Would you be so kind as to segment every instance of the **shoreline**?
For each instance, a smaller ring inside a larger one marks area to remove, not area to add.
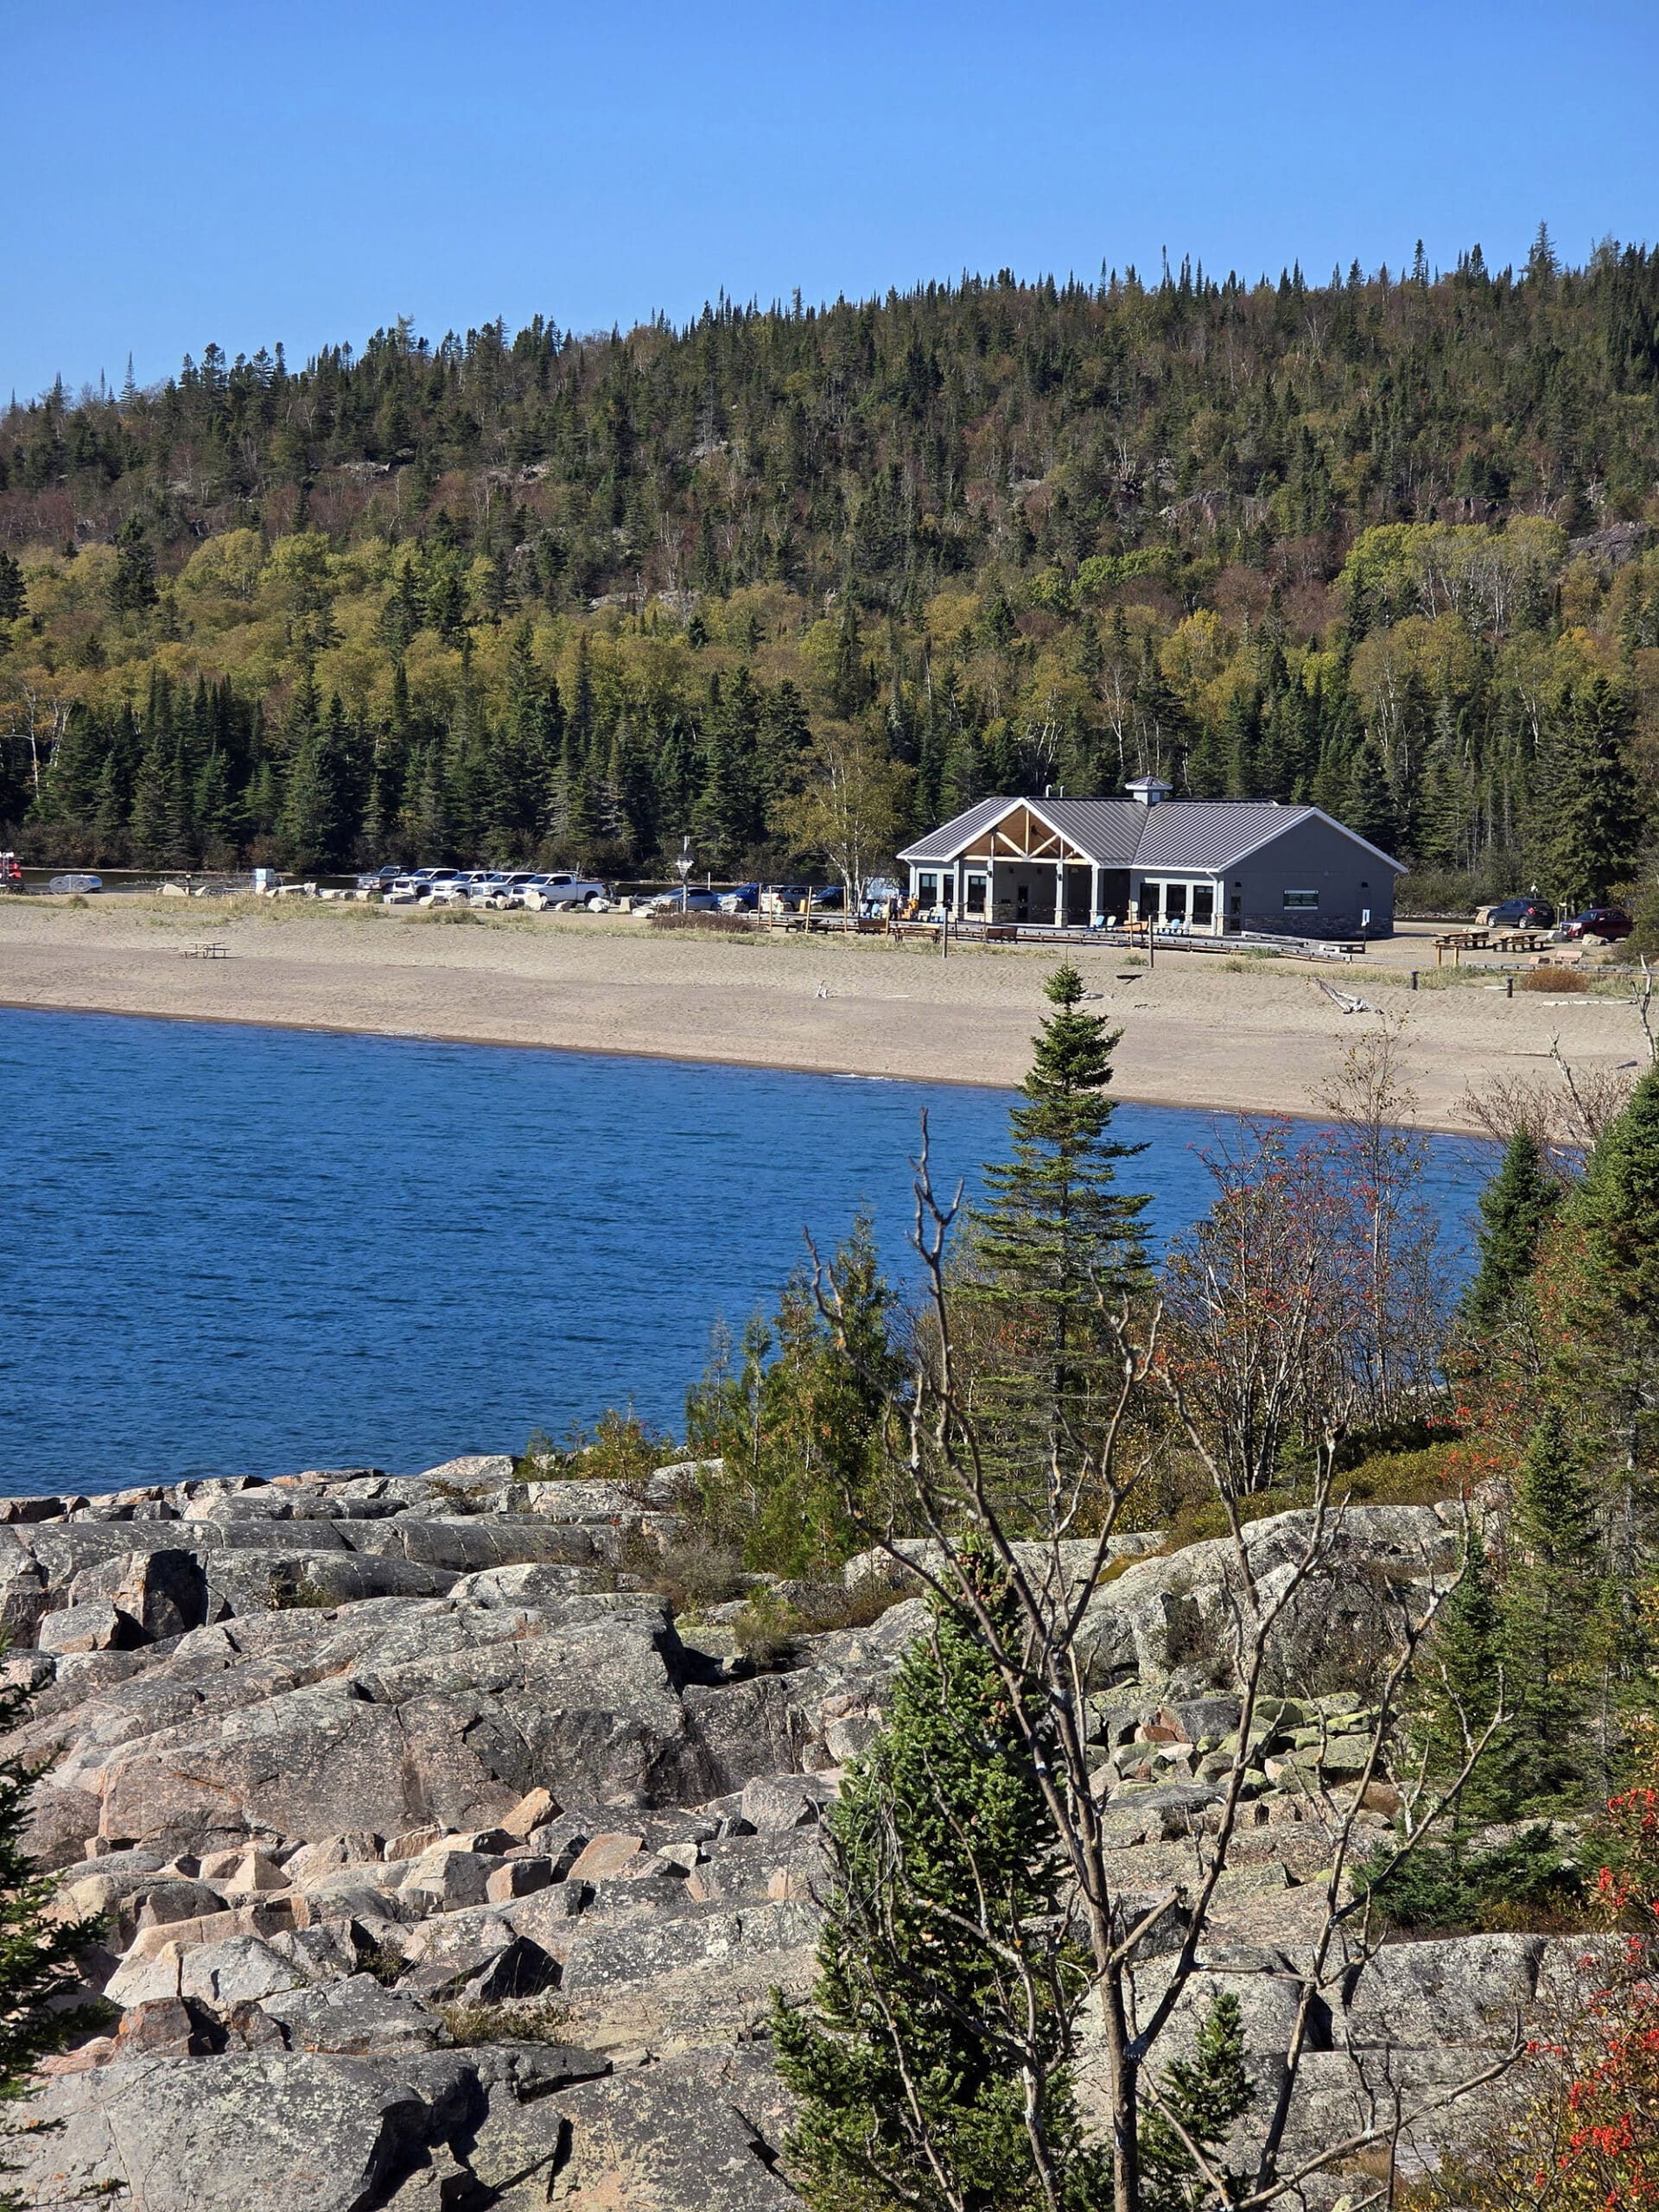
[[[1427,968],[1424,936],[1407,931],[1332,976],[1292,962],[1160,950],[1155,967],[1127,968],[1122,947],[965,944],[947,961],[912,942],[861,938],[649,932],[640,923],[597,917],[437,928],[401,911],[347,906],[252,912],[137,899],[101,908],[0,900],[0,1007],[21,1012],[72,1013],[621,1058],[1008,1091],[1023,1078],[1044,1005],[1042,981],[1063,957],[1082,969],[1090,1002],[1122,1031],[1112,1095],[1129,1103],[1320,1120],[1319,1092],[1367,1015],[1344,1014],[1322,987],[1329,981],[1377,1012],[1402,1014],[1416,1127],[1465,1138],[1476,1133],[1462,1103],[1469,1085],[1539,1071],[1557,1036],[1575,1065],[1605,1071],[1643,1057],[1643,1041],[1626,1007],[1609,998],[1504,993],[1500,977],[1409,988],[1409,967]],[[225,960],[184,957],[208,938],[229,946]]]
[[[373,1037],[396,1043],[435,1043],[503,1051],[645,1059],[690,1066],[723,1067],[857,1082],[938,1084],[957,1088],[1007,1091],[1014,1086],[1001,1081],[944,1073],[934,1075],[881,1074],[838,1066],[821,1066],[757,1058],[655,1050],[646,1045],[565,1044],[460,1032],[413,1029],[208,1013],[191,1013],[83,1003],[67,1006],[0,997],[0,1010],[133,1020],[343,1037]],[[1126,1103],[1148,1105],[1166,1103],[1119,1096]]]
[[[677,1066],[721,1068],[859,1083],[925,1084],[1012,1094],[1018,1084],[946,1073],[884,1073],[746,1057],[654,1050],[644,1045],[559,1044],[469,1033],[374,1027],[319,1021],[203,1013],[187,1014],[87,1003],[67,1007],[0,997],[0,1011],[137,1020],[346,1038],[378,1038],[391,1043],[431,1043],[495,1051],[645,1060]],[[1200,1099],[1179,1101],[1135,1095],[1121,1087],[1115,1072],[1110,1093],[1115,1103],[1153,1109],[1306,1122],[1316,1126],[1329,1119],[1310,1105],[1299,1108],[1258,1108],[1222,1105]],[[1481,1134],[1466,1123],[1440,1122],[1418,1116],[1412,1125],[1429,1134],[1479,1142]]]

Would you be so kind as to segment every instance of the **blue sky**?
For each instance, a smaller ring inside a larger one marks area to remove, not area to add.
[[[979,4],[977,0],[595,6],[512,0],[295,0],[280,7],[221,0],[83,1],[71,10],[0,0],[9,98],[0,145],[0,393],[123,376],[130,350],[141,383],[165,376],[211,339],[232,355],[283,340],[291,359],[406,315],[433,337],[502,314],[515,327],[537,310],[579,329],[694,313],[721,288],[740,299],[865,294],[971,270],[1084,273],[1190,252],[1217,273],[1400,263],[1421,235],[1437,264],[1478,239],[1493,264],[1522,257],[1540,219],[1573,259],[1601,236],[1659,237],[1659,14],[1652,1],[1395,0]]]

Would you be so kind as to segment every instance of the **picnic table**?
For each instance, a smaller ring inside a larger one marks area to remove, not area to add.
[[[1505,952],[1535,953],[1542,949],[1549,940],[1550,932],[1547,931],[1522,930],[1504,932],[1495,939],[1496,950]]]
[[[1459,965],[1462,950],[1485,950],[1491,946],[1492,932],[1481,928],[1438,935],[1435,939],[1437,969],[1441,966],[1444,950],[1452,950],[1454,957],[1454,966]]]

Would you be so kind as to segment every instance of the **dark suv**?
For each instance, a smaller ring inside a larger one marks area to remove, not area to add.
[[[1547,901],[1534,896],[1519,895],[1503,901],[1490,909],[1487,927],[1548,929],[1554,926],[1555,918],[1554,909]]]
[[[1633,931],[1632,919],[1624,910],[1603,906],[1588,909],[1576,916],[1565,925],[1563,934],[1569,941],[1592,935],[1609,941],[1627,938]]]

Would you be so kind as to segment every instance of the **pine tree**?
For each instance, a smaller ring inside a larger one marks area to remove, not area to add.
[[[1160,2086],[1167,2113],[1154,2105],[1140,2124],[1141,2212],[1196,2212],[1216,2201],[1182,2135],[1185,2133],[1213,2171],[1235,2123],[1249,2113],[1255,2093],[1245,2072],[1242,2010],[1236,1995],[1224,1991],[1216,1996],[1199,2030],[1192,2058],[1172,2062]],[[1230,2193],[1236,2192],[1244,2176],[1229,2173]]]
[[[1083,2144],[1069,2066],[1072,2020],[1083,1979],[1064,1955],[1053,1980],[1035,1976],[1035,2021],[1027,2022],[1023,1992],[995,1947],[1029,1946],[1031,1924],[1056,1911],[1062,1877],[1051,1821],[1017,1715],[969,1616],[936,1602],[931,1632],[913,1642],[894,1681],[887,1727],[848,1776],[828,1827],[835,1885],[819,1946],[819,1977],[807,2008],[773,2007],[779,2071],[801,2102],[787,2154],[791,2177],[813,2212],[884,2212],[900,2204],[935,2212],[964,2202],[981,2212],[1026,2212],[1039,2199],[1015,2044],[1027,2044],[1037,2120],[1066,2204],[1079,2212],[1109,2200],[1108,2160]],[[1014,1637],[1007,1591],[981,1559],[982,1594]],[[939,2185],[937,2158],[954,2195]]]
[[[1463,1300],[1465,1317],[1477,1330],[1489,1331],[1504,1319],[1535,1266],[1541,1236],[1560,1197],[1560,1185],[1551,1175],[1532,1131],[1522,1126],[1511,1136],[1498,1171],[1484,1190],[1479,1201],[1478,1268]]]
[[[1114,1348],[1103,1335],[1102,1300],[1109,1306],[1139,1283],[1146,1262],[1139,1223],[1147,1200],[1117,1190],[1115,1165],[1143,1149],[1110,1137],[1112,1054],[1120,1036],[1103,1016],[1082,1011],[1083,978],[1068,963],[1050,976],[1045,992],[1055,1011],[1045,1016],[1010,1122],[1014,1157],[986,1168],[987,1201],[970,1220],[963,1295],[986,1325],[976,1357],[974,1402],[986,1445],[1006,1464],[1031,1471],[1037,1459],[1051,1470],[1075,1472],[1089,1452],[1093,1416],[1118,1370]]]

